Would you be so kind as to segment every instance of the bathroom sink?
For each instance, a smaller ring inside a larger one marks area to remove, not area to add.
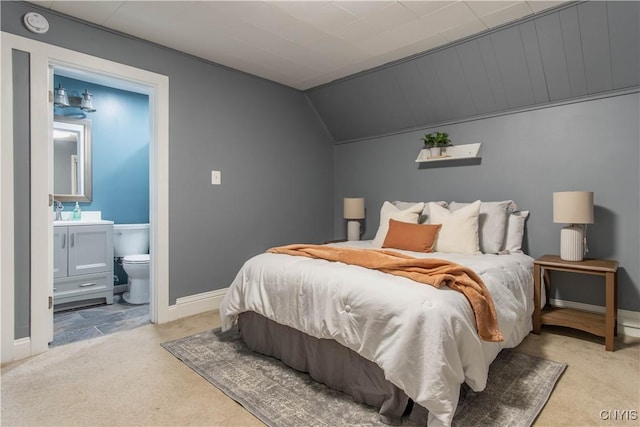
[[[72,212],[64,211],[66,212],[61,212],[62,220],[55,220],[52,215],[53,225],[56,226],[62,226],[85,225],[103,225],[114,224],[114,222],[107,220],[103,220],[101,215],[101,211],[83,211],[81,215],[81,220],[72,220],[71,218]]]
[[[104,220],[86,219],[88,220],[79,220],[81,221],[73,220],[63,220],[53,221],[53,226],[63,226],[86,225],[103,225],[114,224],[114,221]]]

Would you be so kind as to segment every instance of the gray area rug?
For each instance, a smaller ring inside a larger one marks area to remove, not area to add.
[[[315,381],[309,375],[291,369],[276,359],[251,352],[240,339],[236,329],[222,333],[217,329],[162,344],[163,347],[266,424],[273,427],[319,426],[384,426],[374,408],[354,402],[350,397]],[[467,388],[462,394],[453,424],[455,426],[530,426],[547,401],[557,381],[567,366],[510,350],[503,350],[490,367],[489,380],[486,389],[480,393],[474,393]],[[415,425],[411,421],[403,419],[403,425]]]

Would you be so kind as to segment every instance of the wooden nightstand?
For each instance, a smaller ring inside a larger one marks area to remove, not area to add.
[[[566,261],[555,255],[544,255],[534,261],[534,299],[533,332],[539,334],[542,325],[554,325],[574,328],[594,334],[605,338],[605,350],[614,352],[614,337],[617,333],[617,274],[618,260],[588,259],[578,262]],[[606,314],[602,315],[573,309],[552,307],[548,304],[550,289],[550,271],[561,271],[604,276],[606,289]],[[546,309],[541,310],[541,269],[544,269],[544,277],[547,299]]]

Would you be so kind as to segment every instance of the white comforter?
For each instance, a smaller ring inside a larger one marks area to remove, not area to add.
[[[531,317],[533,310],[533,259],[523,254],[474,256],[438,253],[428,254],[400,251],[418,257],[433,257],[447,259],[470,267],[481,276],[493,298],[501,331],[506,339],[501,343],[482,342],[476,332],[474,315],[468,302],[461,293],[445,288],[439,289],[404,278],[356,266],[288,255],[266,253],[255,256],[244,264],[224,298],[220,308],[223,330],[231,328],[241,312],[252,311],[281,324],[294,328],[316,338],[333,339],[381,367],[387,380],[401,388],[412,399],[429,410],[429,426],[450,425],[458,402],[460,384],[466,382],[474,391],[485,389],[489,366],[501,349],[517,346],[532,328]],[[373,248],[369,241],[337,244],[365,248]]]

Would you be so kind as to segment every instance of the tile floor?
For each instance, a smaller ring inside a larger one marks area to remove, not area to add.
[[[127,304],[122,298],[122,294],[115,294],[114,303],[110,305],[103,304],[95,306],[74,309],[54,313],[54,339],[50,346],[56,346],[100,336],[119,331],[132,329],[150,323],[150,304],[138,305]]]

